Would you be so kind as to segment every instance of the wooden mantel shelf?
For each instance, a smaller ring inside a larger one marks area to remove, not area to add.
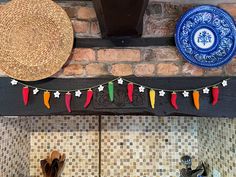
[[[134,99],[134,103],[130,105],[127,95],[127,89],[126,85],[119,85],[115,83],[115,100],[112,104],[108,99],[107,87],[106,86],[104,92],[99,92],[95,90],[93,99],[90,106],[86,109],[82,108],[85,101],[86,93],[84,92],[81,98],[72,97],[72,113],[68,113],[65,107],[63,94],[60,99],[51,98],[51,109],[47,110],[43,104],[43,97],[42,92],[35,95],[30,94],[30,99],[29,104],[26,108],[23,104],[21,93],[22,86],[20,85],[13,86],[10,84],[11,78],[0,78],[0,95],[1,93],[0,102],[1,103],[0,110],[0,116],[37,116],[60,115],[145,115],[168,116],[191,116],[224,117],[236,117],[235,105],[236,101],[236,77],[232,77],[227,87],[220,87],[220,101],[214,108],[211,104],[211,95],[201,94],[201,107],[199,112],[194,107],[192,97],[184,98],[182,94],[178,94],[178,101],[179,109],[178,111],[174,110],[170,104],[170,95],[168,94],[164,97],[159,97],[157,92],[156,101],[156,107],[154,110],[150,108],[149,98],[147,89],[144,94],[140,94],[137,87],[135,88]],[[155,78],[146,78],[128,77],[129,80],[148,86],[157,88],[180,89],[195,88],[216,83],[226,78],[219,77],[199,77]],[[27,83],[27,84],[50,89],[73,89],[89,87],[108,81],[113,78],[107,78],[56,79],[49,79],[37,82]]]

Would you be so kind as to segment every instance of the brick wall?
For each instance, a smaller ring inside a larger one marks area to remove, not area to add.
[[[176,49],[175,47],[151,47],[139,48],[120,48],[112,49],[90,48],[78,48],[73,50],[72,54],[67,63],[54,77],[97,77],[107,75],[121,76],[134,75],[141,77],[142,76],[211,76],[232,75],[236,75],[236,59],[227,65],[218,69],[206,70],[191,65],[183,59]],[[158,2],[155,0],[151,0],[145,13],[144,20],[144,28],[143,37],[158,37],[173,36],[175,29],[176,22],[181,15],[188,9],[195,5],[191,4],[183,4]],[[96,15],[92,2],[86,1],[71,2],[59,3],[66,11],[71,19],[74,29],[76,37],[100,37],[100,32]],[[236,3],[234,4],[219,4],[219,6],[227,10],[236,18]]]
[[[151,47],[106,49],[97,48],[83,49],[74,49],[72,55],[67,64],[56,76],[61,77],[97,77],[105,75],[124,76],[130,75],[143,76],[211,76],[232,75],[236,75],[236,59],[227,65],[217,69],[205,70],[194,66],[185,61],[178,52],[175,47]],[[184,4],[162,3],[154,1],[150,1],[144,17],[144,28],[143,37],[162,37],[173,36],[175,29],[176,22],[181,15],[188,9],[195,5],[191,4]],[[70,3],[61,3],[60,5],[65,9],[72,20],[76,36],[81,37],[100,37],[100,33],[97,18],[91,2],[81,2],[73,5]],[[227,10],[236,18],[236,3],[234,4],[219,4],[219,6]]]
[[[194,161],[203,160],[207,163],[210,172],[215,168],[219,170],[224,177],[235,177],[235,164],[233,160],[235,156],[235,132],[236,122],[232,119],[223,119],[183,117],[148,117],[142,116],[138,117],[132,116],[113,117],[105,116],[102,120],[102,160],[102,176],[119,176],[154,176],[179,176],[180,165],[179,160],[183,154],[189,154],[194,157]],[[38,160],[44,158],[46,153],[53,149],[59,149],[67,153],[70,166],[66,166],[63,176],[83,175],[92,176],[98,176],[98,165],[97,161],[98,157],[98,119],[94,119],[82,117],[59,117],[55,123],[55,117],[19,118],[9,120],[4,117],[0,118],[0,134],[5,136],[0,136],[0,163],[0,176],[12,176],[24,173],[26,177],[30,173],[35,176],[41,176]],[[84,49],[74,49],[70,58],[65,66],[54,76],[61,77],[96,77],[104,75],[112,75],[121,76],[126,75],[147,76],[205,76],[236,75],[236,59],[222,68],[211,70],[204,70],[193,66],[184,61],[174,47],[150,47],[144,48],[137,48],[103,49],[98,48]],[[173,36],[176,21],[182,13],[193,5],[173,4],[156,2],[159,0],[151,0],[144,18],[144,37]],[[88,2],[59,3],[66,11],[71,18],[77,37],[100,37],[99,27],[92,3]],[[236,3],[231,5],[221,4],[220,6],[226,9],[236,18]],[[22,147],[17,145],[22,145],[18,141],[25,143]],[[16,146],[8,146],[17,143]],[[15,156],[11,159],[13,152]]]

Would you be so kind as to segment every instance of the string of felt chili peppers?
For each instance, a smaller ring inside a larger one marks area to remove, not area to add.
[[[219,97],[219,87],[218,87],[221,83],[225,88],[227,85],[227,81],[231,79],[229,78],[227,78],[220,82],[202,87],[191,89],[180,89],[172,90],[166,89],[154,88],[147,86],[144,87],[148,89],[150,89],[149,94],[151,107],[154,109],[155,107],[155,103],[156,91],[159,91],[159,96],[165,96],[166,93],[164,92],[171,92],[171,98],[170,102],[174,109],[178,110],[177,99],[177,93],[181,91],[184,97],[189,97],[189,92],[193,92],[192,94],[195,108],[198,110],[200,109],[200,95],[199,91],[202,90],[204,94],[209,94],[209,88],[212,88],[212,105],[214,106],[218,103]],[[140,89],[141,87],[142,89],[143,85],[136,83],[133,82],[134,85],[139,86]],[[132,83],[130,80],[124,79],[124,81],[131,83]]]
[[[92,99],[93,95],[93,90],[96,89],[100,92],[104,90],[104,85],[108,85],[109,98],[112,103],[114,100],[114,81],[118,81],[118,84],[122,85],[124,81],[128,83],[127,86],[127,92],[128,98],[131,104],[133,102],[133,98],[134,86],[139,86],[139,92],[142,93],[147,89],[149,89],[150,104],[153,109],[155,108],[155,103],[156,91],[159,91],[159,96],[165,96],[166,92],[171,92],[171,100],[170,102],[174,109],[178,110],[177,99],[177,93],[182,92],[184,97],[189,97],[189,92],[193,92],[192,94],[195,107],[198,111],[200,109],[200,105],[199,98],[200,100],[200,95],[199,91],[202,90],[204,94],[208,94],[210,90],[208,89],[211,88],[212,90],[212,96],[213,98],[212,105],[216,105],[218,101],[219,95],[219,85],[222,84],[224,88],[227,86],[227,82],[230,78],[225,79],[220,82],[202,87],[190,89],[179,89],[173,90],[157,88],[154,88],[137,83],[127,79],[120,78],[116,78],[109,81],[93,86],[85,88],[70,90],[60,90],[48,89],[37,87],[23,83],[13,79],[11,82],[12,85],[16,85],[19,84],[23,86],[22,93],[24,105],[27,106],[29,101],[29,95],[30,91],[29,87],[33,89],[33,94],[36,95],[40,90],[43,91],[44,104],[47,109],[50,109],[50,104],[51,92],[54,92],[54,98],[60,98],[60,93],[65,93],[65,104],[68,112],[71,112],[71,105],[70,107],[72,96],[71,92],[75,92],[75,97],[80,97],[82,93],[81,91],[87,91],[86,101],[84,105],[84,109],[88,107]]]

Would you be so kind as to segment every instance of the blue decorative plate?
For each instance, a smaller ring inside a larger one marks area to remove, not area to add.
[[[236,29],[234,19],[225,11],[215,6],[209,5],[202,5],[204,6],[199,6],[190,10],[181,17],[177,24],[176,29],[175,39],[176,45],[178,49],[185,59],[191,63],[198,66],[208,68],[218,67],[223,65],[227,63],[233,58],[236,51]]]

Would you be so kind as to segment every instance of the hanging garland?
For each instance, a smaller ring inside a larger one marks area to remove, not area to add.
[[[27,107],[29,100],[30,87],[32,90],[34,95],[38,94],[40,91],[44,91],[43,96],[44,104],[47,109],[51,109],[50,102],[51,94],[52,92],[55,98],[60,98],[60,94],[64,92],[65,105],[68,112],[72,112],[71,107],[72,93],[74,93],[75,97],[81,97],[83,91],[87,92],[86,93],[86,100],[84,104],[84,108],[87,108],[90,104],[93,97],[93,94],[96,89],[101,93],[104,89],[104,85],[107,85],[109,97],[109,99],[112,103],[114,100],[114,94],[115,90],[114,86],[114,82],[117,82],[120,86],[127,82],[127,95],[130,103],[134,102],[133,101],[134,88],[137,86],[139,90],[140,94],[144,93],[147,88],[149,92],[150,105],[152,109],[155,109],[156,94],[157,91],[160,97],[164,97],[166,94],[166,92],[170,93],[171,95],[170,103],[174,109],[178,110],[179,108],[177,103],[178,93],[182,93],[183,97],[188,98],[192,91],[193,103],[197,110],[200,110],[200,90],[205,94],[209,94],[211,88],[212,94],[212,105],[214,106],[218,103],[220,90],[219,89],[219,85],[226,87],[230,78],[224,80],[215,84],[202,87],[193,89],[180,89],[172,90],[166,89],[154,88],[137,83],[131,81],[127,79],[120,78],[116,78],[107,82],[87,88],[78,89],[74,90],[60,90],[47,89],[28,85],[13,79],[12,79],[10,84],[14,86],[18,84],[23,86],[22,91],[23,104]]]

